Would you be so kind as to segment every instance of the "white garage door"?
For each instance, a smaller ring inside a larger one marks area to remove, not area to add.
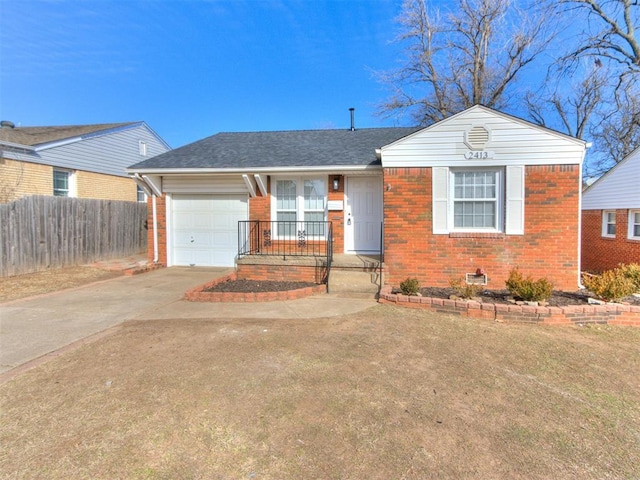
[[[234,266],[234,262],[238,249],[238,221],[247,220],[248,216],[248,200],[246,195],[173,195],[172,200],[172,240],[171,245],[173,265],[214,266]]]

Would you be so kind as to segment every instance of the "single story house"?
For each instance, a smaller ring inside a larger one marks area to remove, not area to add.
[[[640,263],[640,147],[626,157],[591,185],[583,192],[582,213],[582,270],[597,273],[614,268],[621,263]]]
[[[125,172],[125,168],[135,162],[167,152],[171,147],[144,122],[68,126],[16,127],[12,122],[4,121],[0,125],[0,203],[7,203],[29,195],[66,196],[71,197],[131,201],[146,201],[143,189]]]
[[[384,254],[384,282],[395,286],[408,277],[416,277],[422,285],[448,286],[451,277],[484,282],[491,288],[503,288],[510,269],[518,265],[523,273],[539,277],[546,276],[560,289],[574,290],[579,286],[581,171],[586,147],[585,142],[477,104],[427,128],[383,128],[242,133],[220,133],[131,166],[127,172],[145,182],[153,196],[150,202],[149,259],[167,265],[236,266],[238,258],[272,254],[282,260],[278,266],[296,274],[296,269],[286,259],[299,248],[321,257],[329,252],[345,254]]]

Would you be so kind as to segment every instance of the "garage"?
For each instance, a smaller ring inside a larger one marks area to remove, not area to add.
[[[238,250],[238,221],[244,221],[248,219],[248,198],[246,194],[223,195],[219,194],[198,195],[194,194],[172,195],[171,206],[171,230],[170,253],[172,265],[189,266],[202,266],[233,267]]]

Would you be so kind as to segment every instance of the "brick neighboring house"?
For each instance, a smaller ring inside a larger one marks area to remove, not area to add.
[[[6,203],[28,195],[46,195],[131,201],[145,201],[144,192],[125,172],[125,168],[133,163],[168,151],[171,147],[143,122],[90,125],[31,127],[15,127],[11,122],[3,121],[0,130],[0,203]]]
[[[479,105],[426,128],[396,128],[234,133],[221,133],[129,167],[128,172],[144,180],[155,195],[150,203],[149,258],[165,265],[235,266],[239,252],[250,256],[280,243],[309,246],[309,232],[317,230],[322,241],[331,227],[334,253],[379,254],[384,247],[385,283],[396,286],[407,277],[417,277],[422,285],[447,286],[452,277],[486,281],[489,288],[502,289],[511,268],[518,265],[525,274],[548,277],[558,289],[575,290],[579,283],[579,238],[581,170],[586,147],[584,142]],[[295,272],[291,262],[280,261],[279,270]],[[255,236],[241,227],[256,224]],[[331,226],[315,227],[317,221],[331,222]],[[295,229],[287,227],[289,221],[298,222]],[[276,275],[273,265],[266,272]]]
[[[638,148],[596,181],[583,192],[582,211],[582,270],[597,273],[614,268],[621,263],[640,263],[640,148]]]

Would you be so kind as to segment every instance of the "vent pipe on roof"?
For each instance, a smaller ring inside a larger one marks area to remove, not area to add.
[[[350,129],[351,131],[355,131],[354,116],[354,112],[355,108],[351,107],[352,108],[349,108],[350,113],[351,125]]]
[[[13,122],[5,120],[4,120],[0,122],[0,128],[11,128],[11,129],[15,128],[15,124]]]

